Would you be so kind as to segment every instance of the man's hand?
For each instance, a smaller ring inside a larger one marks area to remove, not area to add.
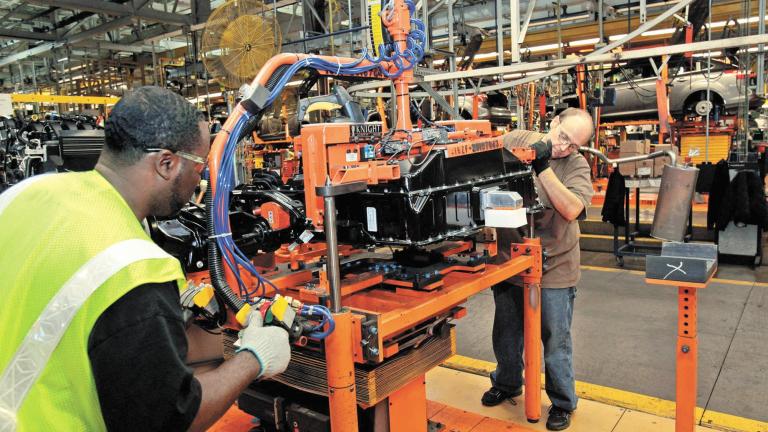
[[[259,312],[255,311],[250,313],[246,327],[240,332],[240,347],[236,352],[248,351],[254,355],[260,364],[260,372],[257,378],[270,378],[283,372],[287,367],[290,360],[290,346],[288,333],[282,328],[275,326],[263,327],[263,318]]]
[[[189,430],[194,432],[206,430],[227,411],[238,397],[255,378],[254,357],[260,366],[259,374],[256,378],[266,378],[274,376],[284,371],[290,361],[290,349],[288,333],[283,329],[275,326],[264,327],[261,315],[257,312],[251,312],[245,328],[240,333],[240,347],[237,352],[247,351],[253,355],[247,353],[239,354],[223,363],[216,369],[198,374],[196,377],[202,388],[202,398],[198,412]]]
[[[535,160],[532,163],[532,167],[534,171],[537,175],[549,168],[549,162],[552,156],[552,143],[549,140],[545,141],[539,141],[530,146],[535,150],[536,156]]]

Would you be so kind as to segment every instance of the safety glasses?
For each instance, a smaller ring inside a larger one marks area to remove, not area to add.
[[[207,164],[207,159],[197,155],[182,151],[174,151],[169,149],[157,148],[144,148],[142,152],[148,153],[159,152],[165,150],[169,151],[184,159],[188,160],[196,164],[195,170],[198,174],[202,174]]]

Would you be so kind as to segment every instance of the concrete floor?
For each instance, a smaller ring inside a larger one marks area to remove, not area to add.
[[[677,300],[675,288],[645,285],[643,275],[631,269],[643,270],[643,260],[628,260],[624,269],[615,269],[613,255],[583,252],[582,264],[588,266],[604,266],[608,270],[584,269],[576,300],[573,329],[575,371],[577,380],[674,401],[675,381],[675,355]],[[722,265],[717,274],[718,280],[699,293],[699,363],[698,406],[706,409],[761,421],[768,421],[768,282],[768,268]],[[457,354],[495,362],[490,339],[494,307],[492,293],[488,289],[468,301],[468,315],[457,322]]]
[[[499,432],[503,431],[516,432],[546,432],[546,417],[550,401],[542,390],[541,403],[542,420],[534,424],[528,423],[525,414],[524,397],[516,398],[515,403],[506,403],[493,407],[486,407],[481,404],[479,398],[466,397],[472,394],[482,394],[487,385],[486,380],[477,375],[441,367],[437,367],[426,374],[426,390],[428,401],[428,418],[445,424],[448,432]],[[675,420],[619,407],[609,404],[583,399],[574,413],[568,432],[671,432],[675,430]],[[708,427],[696,426],[694,432],[713,432]],[[430,411],[438,411],[436,415],[432,415]],[[444,405],[445,411],[439,411]]]

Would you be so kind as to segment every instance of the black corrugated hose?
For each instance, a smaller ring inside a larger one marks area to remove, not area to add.
[[[236,313],[246,304],[243,300],[239,298],[226,282],[224,271],[222,267],[222,259],[217,245],[214,239],[209,238],[208,245],[208,263],[211,282],[215,290],[223,299],[227,307],[228,307]],[[213,201],[212,188],[209,187],[205,193],[206,213],[206,223],[209,236],[214,232],[214,226]]]

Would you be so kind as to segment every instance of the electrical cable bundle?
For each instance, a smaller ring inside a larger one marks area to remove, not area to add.
[[[266,291],[266,285],[270,285],[276,292],[280,291],[272,282],[260,275],[258,271],[252,263],[236,245],[233,240],[229,218],[229,198],[235,183],[234,157],[237,149],[238,137],[251,117],[249,113],[245,113],[233,127],[225,146],[216,181],[217,186],[216,194],[211,203],[213,215],[213,237],[218,248],[221,252],[221,257],[236,279],[240,295],[247,303],[253,304],[258,292],[262,298]],[[302,305],[298,312],[304,317],[320,317],[320,322],[312,327],[308,336],[319,339],[323,339],[333,332],[335,325],[331,313],[326,307],[319,305]],[[241,266],[259,281],[253,291],[248,289],[240,274]],[[328,329],[322,330],[327,323]]]
[[[406,43],[406,49],[401,51],[398,43],[381,44],[379,49],[380,57],[373,57],[365,48],[360,58],[348,63],[334,62],[315,57],[308,57],[293,64],[280,74],[280,78],[272,85],[267,86],[272,91],[264,106],[270,106],[280,94],[287,83],[300,69],[309,68],[331,73],[337,75],[359,75],[376,69],[385,76],[391,79],[399,77],[403,72],[413,69],[423,57],[426,44],[426,34],[423,22],[411,17],[410,22],[413,27],[409,32]],[[396,72],[389,72],[382,62],[392,62],[397,68]],[[412,16],[415,10],[415,6],[411,0],[405,0]],[[393,8],[389,4],[382,9],[382,14]],[[371,64],[360,66],[367,59]],[[388,18],[391,19],[391,11]]]
[[[246,112],[235,125],[226,142],[216,181],[217,186],[212,208],[214,225],[214,232],[212,237],[216,242],[225,263],[232,272],[237,281],[240,295],[246,302],[250,302],[257,292],[261,291],[262,297],[266,290],[266,284],[270,284],[277,293],[277,287],[268,280],[262,277],[244,253],[235,245],[232,236],[229,218],[229,199],[231,192],[235,185],[234,155],[236,154],[238,138],[251,116]],[[238,265],[243,267],[257,279],[258,283],[254,290],[250,292],[241,278]]]
[[[308,335],[309,337],[319,339],[324,339],[334,331],[335,327],[335,323],[330,311],[326,307],[319,305],[302,305],[299,311],[299,315],[307,317],[318,316],[322,317],[320,323],[312,327],[311,331]],[[321,329],[328,323],[328,329],[324,331]]]
[[[221,258],[237,280],[239,294],[244,301],[252,304],[256,297],[264,297],[266,290],[266,285],[270,285],[276,292],[280,291],[272,282],[260,275],[254,265],[233,241],[229,217],[229,199],[235,184],[235,157],[238,143],[243,135],[243,131],[253,116],[246,112],[238,120],[227,138],[216,180],[216,193],[210,203],[210,208],[213,232],[211,238],[215,240],[216,246],[211,248],[221,250]],[[292,77],[302,69],[308,68],[339,75],[357,75],[376,70],[391,79],[399,77],[403,72],[413,69],[423,58],[427,39],[424,25],[419,19],[410,18],[411,29],[406,40],[406,48],[402,51],[397,41],[379,46],[380,57],[372,57],[366,48],[361,57],[349,63],[334,62],[310,56],[289,66],[279,68],[268,81],[266,87],[270,92],[263,109],[272,105]],[[306,316],[320,317],[320,323],[310,328],[309,336],[320,339],[327,337],[334,330],[335,326],[331,313],[326,307],[319,305],[299,307],[299,315]],[[258,281],[254,290],[249,290],[242,278],[240,272],[241,267],[250,273]],[[384,22],[391,22],[394,15],[394,0],[391,0],[382,10],[381,15]],[[390,72],[381,62],[390,62],[396,66],[396,72]],[[411,17],[415,11],[415,6],[411,0],[406,1]],[[216,282],[220,285],[225,283],[217,270]],[[237,307],[237,302],[230,298],[228,304]],[[212,261],[212,270],[219,266]],[[372,64],[360,66],[366,60]],[[329,329],[321,331],[327,323]],[[219,256],[214,249],[214,257]]]

